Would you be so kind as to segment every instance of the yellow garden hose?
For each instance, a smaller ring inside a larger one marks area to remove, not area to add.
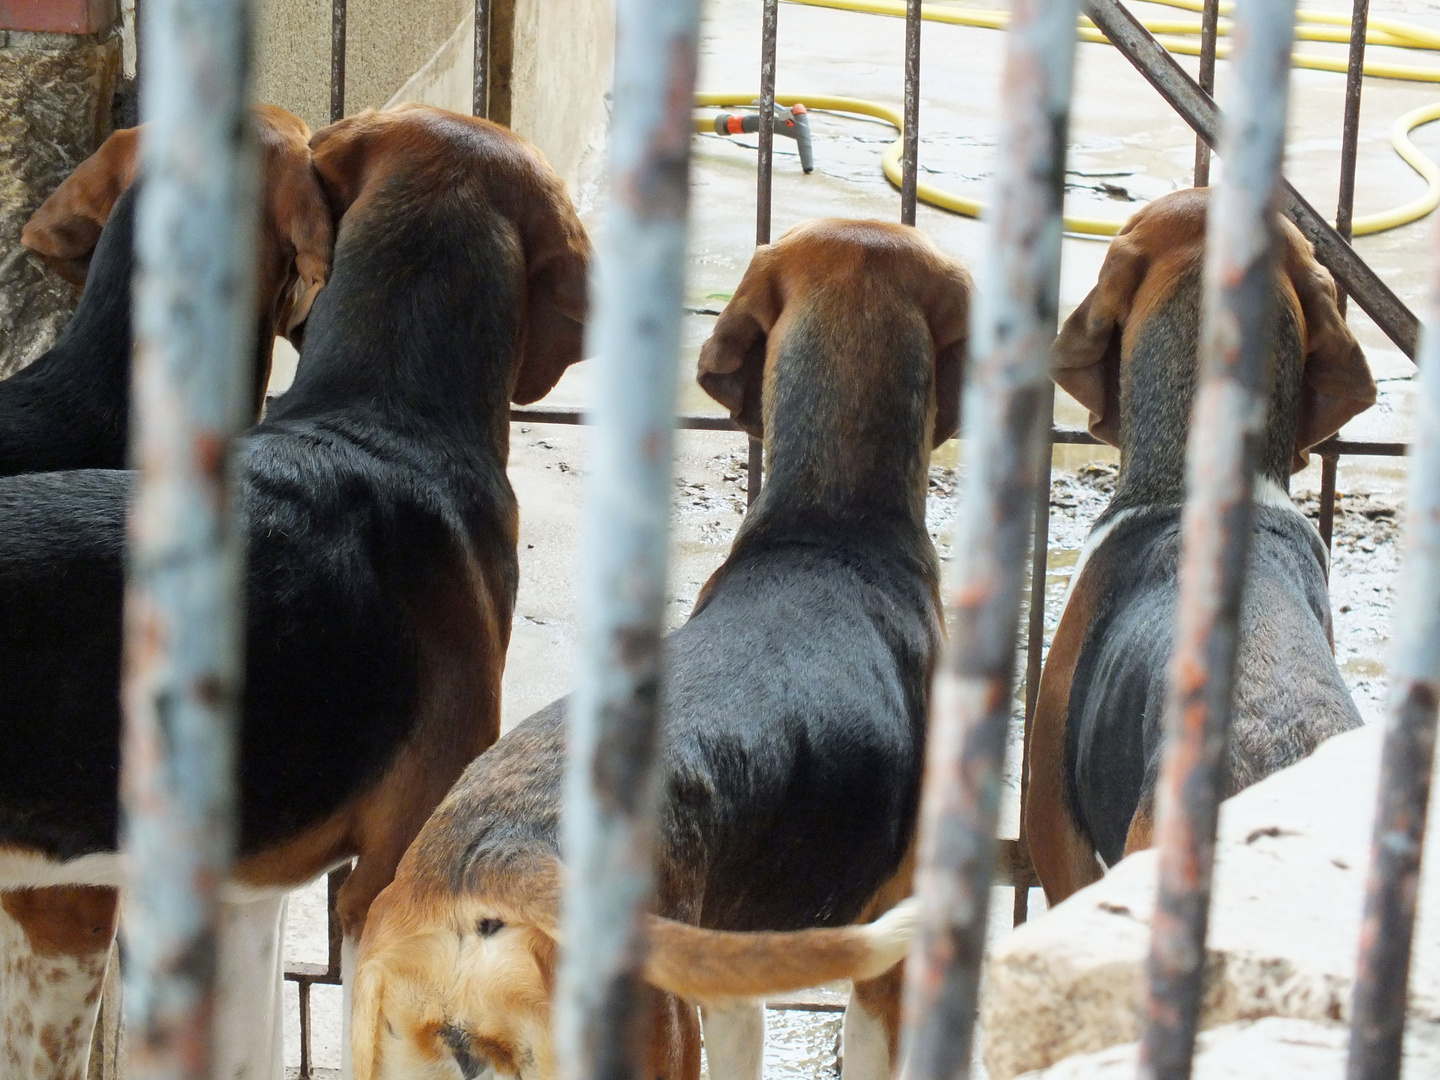
[[[1355,218],[1351,230],[1356,237],[1385,231],[1421,219],[1440,205],[1440,167],[1420,152],[1409,137],[1411,130],[1440,118],[1439,103],[1414,109],[1398,118],[1391,130],[1392,147],[1428,184],[1424,194],[1388,211]],[[786,107],[802,102],[808,109],[868,116],[885,122],[902,134],[903,118],[897,110],[882,104],[850,97],[777,95],[776,102]],[[1440,33],[1393,19],[1370,17],[1366,44],[1440,52]],[[1350,17],[1339,13],[1300,9],[1295,37],[1301,40],[1348,42]],[[1008,25],[1008,15],[1003,11],[963,9],[922,4],[922,19],[954,25],[1002,30]],[[1200,22],[1148,20],[1143,25],[1172,53],[1197,56]],[[917,178],[917,199],[933,206],[969,217],[979,217],[984,207],[979,201],[949,192]],[[796,4],[904,18],[906,5],[903,0],[788,0]],[[1440,68],[1375,63],[1367,59],[1363,68],[1367,76],[1407,81],[1440,82]],[[1124,223],[1105,219],[1065,217],[1064,228],[1069,232],[1095,236],[1114,236]],[[697,94],[697,107],[753,106],[754,92]],[[1348,65],[1343,59],[1296,53],[1292,59],[1295,67],[1345,73]],[[898,137],[882,154],[882,170],[890,183],[900,186],[903,139]],[[1083,17],[1079,30],[1080,41],[1107,44],[1109,40]],[[1195,12],[1203,11],[1203,0],[1149,0],[1157,4]],[[1233,3],[1220,4],[1221,16],[1229,16]],[[1228,47],[1217,44],[1217,58],[1228,56]],[[1227,36],[1230,28],[1222,22],[1217,35]]]

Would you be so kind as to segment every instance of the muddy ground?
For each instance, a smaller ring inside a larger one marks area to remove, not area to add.
[[[570,689],[575,640],[576,527],[586,461],[582,429],[518,424],[512,428],[511,476],[521,504],[521,583],[504,687],[506,728]],[[1194,143],[1183,125],[1119,55],[1100,45],[1079,48],[1066,211],[1122,221],[1148,200],[1188,184]],[[1367,721],[1381,715],[1405,462],[1346,458],[1341,462],[1331,587],[1337,658]],[[995,32],[925,24],[922,65],[921,164],[926,180],[984,198],[992,176],[1003,37]],[[754,141],[701,135],[695,138],[687,316],[680,365],[682,412],[719,412],[693,382],[696,355],[712,324],[751,256],[754,237]],[[781,4],[779,47],[780,93],[848,94],[900,107],[903,25],[896,19]],[[703,581],[722,560],[744,511],[745,443],[734,433],[681,432],[676,445],[671,624],[683,622]],[[878,161],[895,133],[872,121],[812,112],[817,168],[801,176],[792,143],[777,139],[774,233],[814,216],[897,218],[899,197],[880,175]],[[1090,523],[1108,499],[1116,455],[1106,448],[1069,446],[1056,448],[1046,597],[1046,633],[1053,633],[1065,587]],[[1334,207],[1344,78],[1299,70],[1294,75],[1286,173],[1317,207]],[[1389,128],[1399,114],[1438,96],[1430,85],[1368,79],[1358,155],[1357,214],[1383,210],[1418,195],[1424,186],[1389,148]],[[707,0],[699,84],[701,90],[753,92],[758,80],[759,0]],[[1346,428],[1348,438],[1408,438],[1413,367],[1353,305],[1349,319],[1381,384],[1381,402]],[[772,1013],[766,1073],[772,1078],[817,1080],[832,1075],[839,1016],[832,1013]],[[1433,220],[1358,240],[1355,246],[1403,300],[1417,306],[1428,281]],[[921,205],[917,224],[947,251],[967,262],[985,291],[985,225]],[[290,960],[325,961],[324,886],[322,881],[292,897],[286,955]],[[1094,284],[1106,247],[1100,240],[1067,236],[1062,255],[1061,314],[1067,314]],[[943,554],[963,448],[953,441],[935,455],[929,512],[932,531]],[[339,1065],[339,990],[314,989],[315,1054],[318,1066]],[[1021,728],[1013,724],[1000,834],[1016,836]],[[546,403],[583,408],[589,402],[593,365],[581,364],[570,371]],[[1381,13],[1440,29],[1438,0],[1384,0]],[[1312,517],[1317,516],[1318,461],[1292,480],[1292,493]],[[605,211],[599,189],[576,193],[588,225],[598,234]],[[288,984],[287,1061],[298,1065],[298,1030],[294,986]],[[1057,422],[1080,427],[1084,410],[1062,393],[1057,400]],[[1008,927],[1011,893],[996,889],[992,934]],[[1440,159],[1440,131],[1421,129],[1413,136],[1422,150]],[[1428,58],[1372,47],[1369,58],[1423,64]],[[1176,18],[1175,10],[1137,3],[1141,17]],[[1343,56],[1341,46],[1305,44],[1306,52]],[[962,0],[960,7],[1004,6],[993,0]],[[1315,6],[1348,12],[1341,0],[1325,0]],[[1044,909],[1040,892],[1032,890],[1032,913]],[[1220,95],[1225,94],[1226,64],[1220,64]]]

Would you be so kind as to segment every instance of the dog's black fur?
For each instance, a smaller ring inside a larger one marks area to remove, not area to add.
[[[1136,808],[1151,808],[1158,779],[1170,657],[1176,632],[1181,509],[1185,495],[1185,445],[1194,393],[1202,285],[1199,267],[1179,281],[1158,312],[1141,327],[1131,359],[1121,368],[1121,469],[1114,496],[1094,527],[1114,526],[1086,565],[1090,593],[1100,597],[1071,681],[1066,739],[1066,772],[1071,809],[1109,866],[1121,859]],[[1328,556],[1318,534],[1295,511],[1257,505],[1241,614],[1227,788],[1232,793],[1307,755],[1323,740],[1362,722],[1333,660],[1327,579]],[[1278,292],[1269,410],[1257,472],[1286,491],[1300,416],[1302,355],[1298,325]]]
[[[506,476],[508,409],[524,268],[512,225],[472,192],[413,191],[395,183],[372,199],[361,220],[344,219],[330,283],[315,302],[296,385],[238,445],[238,494],[248,538],[246,677],[240,760],[242,854],[260,850],[317,822],[380,775],[411,731],[421,656],[415,623],[442,574],[467,557],[494,573],[493,591],[512,606],[518,573],[516,553],[499,522],[514,518],[515,500]],[[117,829],[118,693],[125,510],[135,480],[130,472],[89,471],[0,479],[0,836],[0,841],[61,858],[115,850]],[[115,254],[111,224],[91,280],[110,281],[100,255]]]
[[[0,477],[26,473],[82,469],[123,469],[128,461],[135,217],[141,182],[137,180],[118,199],[97,243],[79,305],[55,346],[22,370],[0,382]],[[250,406],[258,415],[269,370],[274,328],[263,314],[256,328],[255,364]]]
[[[923,326],[890,326],[884,340],[890,400],[868,400],[866,422],[885,426],[891,441],[850,490],[841,482],[818,483],[817,476],[842,477],[831,407],[817,401],[836,359],[825,350],[857,347],[794,328],[781,347],[766,424],[769,453],[766,488],[745,519],[728,558],[708,584],[689,621],[666,639],[661,755],[664,769],[657,911],[704,927],[727,930],[786,930],[851,923],[902,864],[914,830],[923,761],[929,678],[940,641],[937,559],[925,527],[923,489],[933,398],[929,335]],[[470,766],[416,843],[416,872],[457,894],[558,859],[558,826],[563,787],[566,698],[531,716]]]
[[[124,467],[128,448],[131,309],[135,212],[139,183],[132,185],[116,203],[95,249],[87,282],[76,311],[56,344],[37,360],[0,383],[0,476],[41,471],[90,468],[115,469]]]

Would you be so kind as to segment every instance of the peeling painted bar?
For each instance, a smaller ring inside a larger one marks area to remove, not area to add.
[[[217,903],[233,857],[236,824],[235,741],[243,675],[243,542],[227,491],[228,445],[246,423],[253,352],[253,296],[258,208],[256,158],[247,112],[249,7],[243,0],[150,0],[144,19],[146,69],[140,108],[148,127],[141,148],[144,182],[137,213],[132,458],[141,470],[130,523],[130,563],[125,610],[121,841],[126,873],[124,996],[131,1077],[135,1080],[207,1080],[210,1033],[217,959]]]
[[[1412,942],[1436,738],[1437,702],[1440,698],[1440,247],[1437,243],[1429,322],[1424,337],[1414,416],[1415,440],[1411,454],[1404,558],[1398,587],[1385,740],[1382,751],[1378,802],[1352,1009],[1347,1080],[1396,1080],[1400,1074]]]
[[[331,11],[331,50],[329,118],[332,123],[345,117],[348,0],[332,0]]]
[[[562,951],[555,1015],[555,1046],[560,1080],[618,1080],[644,1075],[646,1012],[640,973],[644,945],[642,920],[652,889],[662,664],[661,660],[677,367],[683,311],[690,148],[700,0],[623,0],[618,4],[609,216],[601,245],[587,354],[598,357],[583,524],[577,688],[571,704],[562,845],[568,875],[562,915]]]
[[[1253,476],[1266,413],[1266,359],[1275,322],[1273,268],[1279,245],[1275,214],[1279,206],[1294,19],[1294,0],[1240,0],[1236,8],[1231,90],[1220,149],[1226,176],[1211,198],[1205,268],[1205,298],[1200,341],[1200,374],[1187,449],[1187,498],[1182,517],[1177,634],[1170,666],[1163,757],[1157,793],[1155,844],[1159,852],[1159,882],[1152,928],[1139,1074],[1142,1080],[1189,1080],[1199,1015],[1218,807],[1226,781],[1226,745],[1233,712],[1233,679],[1241,599],[1251,538]]]
[[[934,684],[915,885],[921,902],[920,930],[906,970],[906,1036],[911,1080],[951,1080],[968,1075],[994,857],[1001,770],[1015,676],[1016,638],[1035,496],[1048,446],[1049,352],[1057,324],[1064,168],[1076,38],[1078,0],[1018,0],[1012,5],[1003,77],[1001,126],[984,312],[978,316],[963,417],[969,452],[953,545],[955,554],[949,586],[950,642]]]
[[[490,6],[487,0],[475,0],[473,18],[472,116],[488,118],[489,114],[490,36]]]

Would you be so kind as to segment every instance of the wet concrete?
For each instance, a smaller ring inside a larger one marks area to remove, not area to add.
[[[512,428],[511,477],[521,504],[521,583],[503,690],[506,728],[571,688],[575,641],[576,530],[585,462],[583,429],[518,424]],[[1105,46],[1081,45],[1072,124],[1067,213],[1123,220],[1147,200],[1189,184],[1194,138],[1123,58]],[[1331,582],[1337,657],[1367,721],[1380,716],[1397,550],[1394,524],[1404,485],[1404,461],[1344,459],[1339,471],[1340,507]],[[920,162],[926,179],[957,192],[986,197],[993,167],[1003,34],[927,23],[923,32]],[[781,93],[841,94],[900,106],[903,25],[900,20],[781,4],[778,87]],[[817,170],[802,176],[792,142],[776,139],[774,235],[811,216],[898,218],[899,196],[882,177],[878,158],[895,133],[878,122],[812,112]],[[681,432],[677,440],[670,624],[681,624],[706,577],[722,561],[745,506],[744,439],[736,434]],[[695,309],[717,312],[734,289],[754,249],[754,140],[696,136],[688,303]],[[1047,632],[1053,632],[1065,587],[1090,523],[1106,502],[1108,448],[1064,447],[1056,449],[1046,610]],[[1287,174],[1317,207],[1334,209],[1344,76],[1297,70],[1293,84]],[[1373,213],[1413,198],[1425,186],[1389,147],[1389,127],[1403,111],[1436,100],[1440,88],[1372,79],[1364,87],[1356,213]],[[759,3],[755,0],[708,0],[699,89],[753,94],[758,86]],[[1350,438],[1406,439],[1414,368],[1360,311],[1349,316],[1381,384],[1380,404],[1345,429]],[[822,1079],[833,1075],[837,1014],[771,1013],[767,1076]],[[1426,220],[1355,243],[1379,274],[1412,308],[1424,297],[1434,222]],[[917,225],[970,266],[984,292],[985,225],[921,205]],[[287,957],[324,962],[323,881],[293,899]],[[1099,240],[1069,237],[1063,246],[1062,316],[1092,288],[1107,246]],[[693,313],[686,318],[680,369],[682,411],[719,413],[694,382],[695,359],[715,317]],[[944,554],[961,449],[953,442],[936,454],[929,521]],[[316,1063],[338,1065],[339,992],[317,987],[314,1007]],[[1021,726],[1011,736],[1000,834],[1017,835]],[[568,373],[545,404],[584,407],[594,367],[581,364]],[[1387,0],[1381,13],[1440,30],[1440,2]],[[1318,461],[1295,478],[1291,488],[1300,500],[1319,488]],[[992,934],[1007,927],[1012,894],[996,889]],[[1421,149],[1440,160],[1440,124],[1412,136]],[[1061,393],[1056,421],[1081,427],[1084,411]],[[1424,64],[1426,56],[1371,48],[1371,59]],[[299,1062],[292,985],[286,1060]],[[1184,17],[1172,9],[1137,3],[1141,17]],[[1302,51],[1343,56],[1343,46],[1305,43]],[[603,206],[585,212],[592,231],[601,226]],[[1327,0],[1312,6],[1346,12],[1346,6]],[[1032,889],[1032,913],[1044,908],[1039,891]],[[1220,63],[1220,95],[1223,102],[1227,65]]]

